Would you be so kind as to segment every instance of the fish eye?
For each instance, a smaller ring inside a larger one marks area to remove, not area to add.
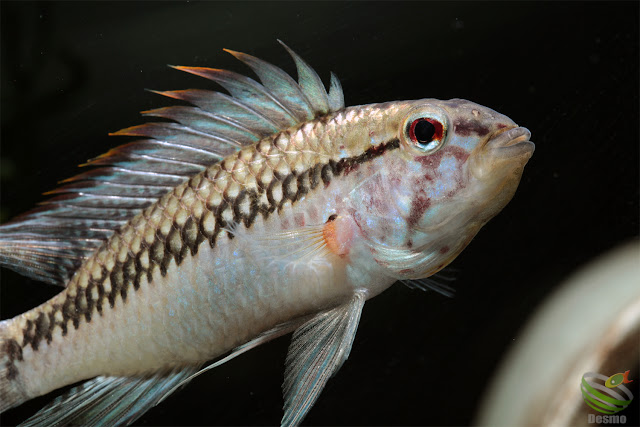
[[[434,103],[425,103],[419,104],[415,107],[409,110],[400,125],[398,130],[400,139],[406,148],[415,155],[428,155],[434,153],[444,146],[448,139],[449,119],[447,112],[445,110]]]
[[[408,137],[415,147],[424,152],[433,152],[441,146],[444,138],[444,126],[439,120],[429,117],[421,117],[410,122],[407,131]]]

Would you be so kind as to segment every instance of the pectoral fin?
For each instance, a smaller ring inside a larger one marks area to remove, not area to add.
[[[355,336],[361,313],[366,297],[364,292],[358,290],[348,303],[318,314],[305,323],[294,332],[293,338],[287,355],[285,377],[283,388],[285,402],[284,407],[285,413],[281,422],[282,426],[298,425],[313,405],[330,377],[336,373],[348,357]]]

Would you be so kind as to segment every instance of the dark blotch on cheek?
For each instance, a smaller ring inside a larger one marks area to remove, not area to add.
[[[444,156],[453,156],[457,160],[459,164],[463,163],[468,159],[469,153],[462,148],[454,145],[448,146],[430,155],[414,157],[414,160],[418,162],[426,169],[430,179],[426,178],[432,181],[435,177],[435,172],[439,167]]]
[[[440,163],[442,159],[442,151],[439,151],[431,155],[421,156],[415,157],[415,160],[425,167],[430,170],[434,170],[438,168]]]
[[[409,216],[407,219],[407,223],[411,226],[417,224],[431,205],[431,200],[427,197],[423,195],[417,195],[412,202],[410,211]]]
[[[454,132],[461,136],[469,136],[473,134],[477,135],[482,137],[486,135],[490,132],[489,128],[476,121],[467,119],[457,119],[453,124]]]

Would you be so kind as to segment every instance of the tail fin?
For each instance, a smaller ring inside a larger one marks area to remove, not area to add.
[[[9,320],[0,321],[0,413],[5,411],[22,403],[28,399],[21,386],[18,379],[18,371],[15,365],[15,361],[21,354],[21,349],[18,343],[10,336],[8,326]]]

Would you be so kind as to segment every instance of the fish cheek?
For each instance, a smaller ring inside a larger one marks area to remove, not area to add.
[[[407,220],[408,225],[412,227],[420,223],[422,219],[425,215],[427,211],[431,206],[431,200],[423,191],[415,195],[412,201],[410,211]]]

